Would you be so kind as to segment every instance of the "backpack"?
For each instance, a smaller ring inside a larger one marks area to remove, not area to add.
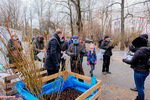
[[[103,40],[102,38],[101,40],[99,40],[98,44],[99,42],[99,49],[101,46],[101,44]]]

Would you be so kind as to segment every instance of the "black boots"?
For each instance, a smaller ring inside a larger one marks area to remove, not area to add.
[[[140,100],[138,96],[137,96],[135,100]]]

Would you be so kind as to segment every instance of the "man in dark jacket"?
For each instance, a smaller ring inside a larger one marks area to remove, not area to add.
[[[64,55],[62,54],[66,54],[68,49],[68,42],[64,40],[66,39],[63,37],[62,37],[60,41],[61,43],[61,49],[62,47],[61,52],[61,57]],[[62,58],[61,58],[61,62],[62,66],[61,71],[64,71],[65,69],[65,65],[66,59]]]
[[[85,50],[84,46],[81,42],[80,44],[77,39],[74,39],[74,43],[70,45],[68,51],[67,52],[70,57],[71,55],[70,61],[72,62],[71,65],[71,71],[74,72],[78,73],[82,75],[84,75],[84,73],[83,69],[81,65],[82,57],[82,55],[84,55],[86,51]],[[83,82],[83,80],[79,79],[79,81]]]
[[[44,49],[44,37],[43,36],[39,36],[39,37],[34,39],[32,44],[33,46],[34,59],[40,61],[41,61],[37,56],[37,54],[41,52],[45,52],[46,51],[42,49]]]
[[[110,40],[109,36],[106,35],[104,38],[104,41],[102,41],[101,46],[100,48],[106,50],[103,56],[103,65],[102,72],[105,76],[107,74],[111,74],[111,72],[109,72],[110,58],[112,55],[112,48],[114,48],[114,46],[108,46],[110,42]]]
[[[61,52],[61,48],[60,39],[62,38],[63,34],[61,29],[57,29],[54,35],[53,34],[53,38],[52,36],[48,42],[47,47],[47,52],[44,65],[45,69],[47,69],[48,75],[51,75],[59,72],[60,66]],[[53,80],[49,81],[50,82]]]
[[[144,88],[144,83],[146,79],[149,74],[149,68],[147,64],[148,60],[150,56],[150,47],[147,47],[147,42],[148,42],[146,38],[142,37],[139,37],[135,39],[135,41],[134,39],[132,43],[137,49],[132,59],[131,60],[123,59],[123,63],[124,61],[125,63],[133,65],[133,67],[132,67],[134,71],[134,79],[136,86],[136,87],[138,91],[138,95],[136,99],[134,100],[145,100],[144,97],[144,93],[143,86]]]

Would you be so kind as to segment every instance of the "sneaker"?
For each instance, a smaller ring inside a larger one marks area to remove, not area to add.
[[[111,72],[106,72],[107,74],[111,74]]]
[[[130,88],[130,90],[138,92],[136,91],[138,91],[136,87],[134,88]]]
[[[130,90],[137,92],[138,91],[136,87],[134,88],[130,88]],[[144,86],[143,89],[145,89]]]
[[[102,72],[103,75],[106,75],[106,72]]]

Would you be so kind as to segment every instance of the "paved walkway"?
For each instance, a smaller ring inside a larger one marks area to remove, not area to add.
[[[98,62],[94,71],[94,74],[96,78],[102,80],[102,100],[134,100],[137,95],[137,92],[134,92],[130,90],[131,87],[135,87],[133,74],[134,74],[133,70],[130,67],[130,66],[122,62],[122,58],[124,54],[124,51],[113,51],[113,56],[111,57],[110,70],[113,73],[110,75],[103,75],[101,71],[102,71],[102,60],[98,60]],[[145,91],[146,99],[144,100],[150,100],[150,82],[150,76],[148,76],[147,80],[146,78]],[[84,69],[84,71],[86,76],[90,76],[89,72],[90,70],[90,66],[87,66],[86,63],[86,56],[83,63]]]

